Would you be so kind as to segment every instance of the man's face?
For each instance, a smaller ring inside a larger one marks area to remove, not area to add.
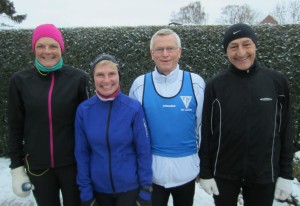
[[[153,47],[151,51],[150,50],[152,59],[155,63],[156,67],[159,71],[165,75],[167,75],[175,69],[179,60],[181,56],[181,48],[179,48],[176,41],[176,37],[173,35],[163,35],[159,36],[156,36],[153,42]]]
[[[229,60],[237,69],[242,70],[246,70],[250,68],[254,62],[256,57],[256,46],[253,41],[249,38],[240,38],[230,42],[227,48],[227,55]]]

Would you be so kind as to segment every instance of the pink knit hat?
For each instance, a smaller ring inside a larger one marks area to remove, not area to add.
[[[37,26],[33,32],[32,41],[32,50],[35,51],[35,45],[38,40],[43,37],[49,37],[57,41],[59,44],[63,53],[64,49],[64,42],[63,40],[61,31],[52,24],[45,24]]]

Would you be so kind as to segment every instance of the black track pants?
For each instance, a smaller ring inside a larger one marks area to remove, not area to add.
[[[77,169],[75,164],[73,165],[67,166],[50,169],[41,176],[36,176],[31,174],[38,175],[45,171],[39,170],[30,171],[31,173],[27,172],[31,182],[35,188],[33,191],[34,196],[36,201],[39,206],[61,206],[60,199],[60,190],[62,195],[62,201],[64,206],[80,206],[81,201],[80,200],[80,196],[77,184],[76,183],[76,179]]]
[[[219,192],[218,196],[214,195],[215,205],[218,206],[236,206],[239,193],[242,191],[244,202],[244,206],[272,206],[273,204],[275,185],[274,183],[266,184],[262,184],[252,183],[241,181],[231,181],[218,178],[215,178],[218,188]]]
[[[152,202],[152,206],[167,206],[170,194],[172,195],[173,201],[173,205],[176,206],[192,206],[193,204],[195,189],[195,180],[193,180],[181,186],[180,186],[169,188],[165,188],[161,186],[154,184],[153,183]]]
[[[95,192],[94,194],[97,202],[99,205],[100,206],[136,206],[136,201],[138,194],[139,190],[137,189],[126,192],[114,194],[109,194],[99,193]]]

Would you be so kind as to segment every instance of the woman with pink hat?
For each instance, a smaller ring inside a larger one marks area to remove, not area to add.
[[[74,155],[74,118],[77,107],[80,103],[88,98],[88,79],[87,74],[83,71],[64,64],[62,54],[65,48],[61,31],[52,24],[44,24],[39,26],[33,31],[32,42],[32,49],[35,55],[34,65],[24,70],[17,72],[11,77],[9,85],[8,110],[9,148],[9,153],[11,161],[12,186],[15,194],[21,197],[25,197],[29,195],[32,189],[37,205],[48,206],[61,206],[60,193],[61,192],[64,206],[73,206],[80,205],[79,191],[76,182],[76,163]]]

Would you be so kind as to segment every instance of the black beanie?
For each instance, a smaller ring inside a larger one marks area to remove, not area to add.
[[[96,66],[96,64],[104,60],[107,60],[112,62],[116,64],[119,71],[119,69],[118,62],[116,60],[114,56],[107,54],[103,54],[105,53],[101,54],[96,57],[95,58],[90,64],[90,68],[92,72],[93,71],[95,66]]]
[[[227,53],[227,48],[230,42],[237,39],[246,37],[251,39],[257,47],[257,38],[254,31],[251,27],[246,24],[242,23],[238,23],[229,27],[226,31],[224,35],[223,45],[225,53]]]

